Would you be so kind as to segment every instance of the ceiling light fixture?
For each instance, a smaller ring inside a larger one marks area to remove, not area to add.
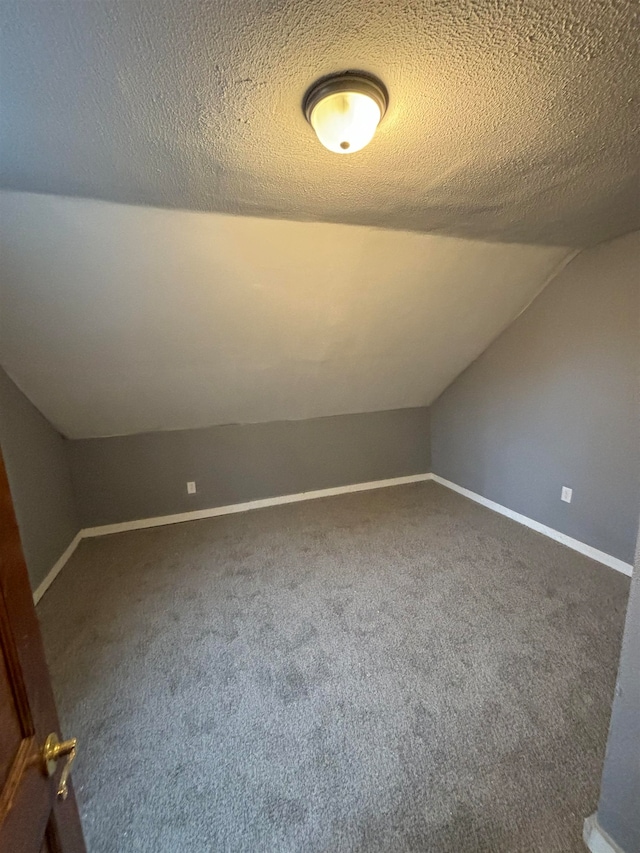
[[[348,71],[317,80],[308,90],[303,100],[303,111],[321,143],[329,150],[341,154],[353,153],[365,147],[372,139],[379,123],[386,111],[388,103],[388,93],[383,83],[371,75],[360,72]]]

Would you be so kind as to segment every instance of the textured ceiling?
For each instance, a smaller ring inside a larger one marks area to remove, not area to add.
[[[67,436],[82,437],[237,422],[257,422],[426,405],[445,388],[538,293],[554,270],[571,256],[567,249],[490,243],[344,225],[288,222],[133,206],[5,191],[0,196],[2,274],[0,296],[0,363],[41,411]]]
[[[246,0],[105,0],[53,2],[3,0],[0,9],[2,28],[2,185],[7,188],[90,197],[132,203],[270,217],[350,223],[447,234],[493,241],[588,245],[640,227],[636,168],[640,154],[637,134],[638,74],[638,0]],[[304,90],[318,75],[356,67],[379,74],[390,91],[390,107],[371,146],[352,156],[336,156],[321,148],[299,109]]]

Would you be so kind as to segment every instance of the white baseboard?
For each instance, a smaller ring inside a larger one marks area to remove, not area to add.
[[[432,479],[431,473],[420,474],[342,486],[257,500],[236,504],[120,523],[104,525],[81,529],[44,579],[33,593],[34,604],[37,604],[73,553],[82,539],[139,529],[148,528],[243,512],[255,509],[343,494],[425,481]]]
[[[430,480],[433,475],[426,473],[355,484],[261,499],[230,505],[163,516],[87,528],[82,531],[83,537],[92,537],[139,529],[178,523],[237,513],[268,507],[349,493],[388,487]]]
[[[56,562],[52,568],[35,590],[33,594],[34,603],[37,604],[59,573],[76,549],[82,538],[84,531],[80,530],[75,536],[71,542]]]
[[[625,853],[607,834],[599,825],[597,818],[597,814],[594,814],[585,819],[583,827],[583,840],[591,853]]]
[[[112,524],[103,525],[82,529],[76,536],[34,592],[34,603],[38,602],[55,579],[82,539],[128,531],[191,521],[302,501],[350,493],[432,480],[567,546],[631,577],[632,566],[599,550],[539,523],[441,477],[431,473],[419,474],[273,497],[218,507]]]
[[[632,576],[633,566],[621,560],[538,522],[456,484],[433,473],[431,478],[436,482],[494,511],[520,523],[562,544],[628,576]]]

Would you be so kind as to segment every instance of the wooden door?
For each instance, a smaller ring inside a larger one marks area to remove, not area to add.
[[[74,792],[69,779],[66,799],[57,794],[68,755],[61,755],[56,759],[56,750],[50,750],[50,762],[46,764],[43,751],[49,734],[61,735],[40,633],[3,460],[0,453],[0,853],[86,853]],[[61,752],[69,751],[70,743]]]

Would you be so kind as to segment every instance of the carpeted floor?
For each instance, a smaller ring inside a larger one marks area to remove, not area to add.
[[[183,524],[85,540],[38,607],[65,735],[76,735],[81,743],[74,776],[90,853],[300,852],[398,853],[404,851],[519,853],[582,853],[581,821],[595,809],[630,580],[430,482],[353,494]]]

